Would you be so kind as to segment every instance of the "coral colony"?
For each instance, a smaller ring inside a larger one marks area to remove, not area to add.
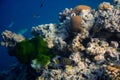
[[[59,18],[60,24],[54,24],[52,23],[48,24],[44,24],[32,27],[31,32],[33,36],[32,38],[28,39],[27,39],[21,35],[19,35],[8,30],[5,30],[2,34],[2,40],[1,45],[5,46],[8,50],[8,54],[17,58],[19,63],[10,68],[10,70],[2,73],[0,75],[0,79],[3,80],[120,80],[120,26],[120,0],[114,0],[112,5],[108,2],[104,2],[99,5],[97,9],[98,10],[91,9],[91,7],[84,5],[79,5],[73,8],[68,9],[68,8],[59,13]]]

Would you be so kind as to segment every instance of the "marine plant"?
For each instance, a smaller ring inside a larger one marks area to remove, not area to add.
[[[16,44],[15,47],[12,48],[8,50],[8,52],[11,56],[15,56],[18,60],[19,62],[24,64],[28,64],[34,59],[36,59],[38,63],[42,65],[43,66],[45,66],[47,63],[48,65],[48,63],[53,56],[54,58],[54,55],[52,54],[50,54],[50,50],[47,46],[46,42],[44,41],[42,37],[38,36],[37,37],[30,39],[26,39]]]

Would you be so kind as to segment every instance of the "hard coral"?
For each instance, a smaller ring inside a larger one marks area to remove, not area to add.
[[[108,10],[112,8],[110,4],[111,3],[105,2],[103,2],[103,3],[99,5],[98,9],[103,10]]]
[[[100,10],[96,11],[97,17],[96,15],[96,20],[94,24],[94,27],[92,27],[96,29],[93,29],[99,32],[102,30],[105,30],[110,32],[108,33],[113,32],[120,32],[120,26],[118,25],[120,25],[119,21],[120,17],[119,18],[120,10],[119,9],[111,8],[109,9],[111,10]]]
[[[83,38],[81,34],[79,34],[73,39],[72,44],[72,48],[73,52],[76,52],[84,50],[85,48],[82,43],[81,43],[84,38],[84,36]]]
[[[23,41],[25,39],[22,35],[18,35],[18,34],[11,32],[13,31],[6,30],[2,32],[2,39],[3,41],[1,43],[2,46],[6,46],[8,48],[13,47],[17,44],[16,43]]]
[[[110,66],[107,66],[106,70],[105,71],[105,76],[109,77],[106,79],[113,80],[120,80],[120,69],[117,68],[113,66],[108,65]]]
[[[59,15],[59,21],[62,22],[66,19],[66,17],[71,15],[72,9],[71,7],[71,9],[65,8],[66,9],[62,11],[64,12],[60,12]]]
[[[74,13],[78,15],[78,13],[79,15],[81,11],[85,10],[86,11],[90,11],[92,9],[88,6],[84,5],[80,5],[76,6],[73,10]]]
[[[78,14],[83,10],[91,11],[90,10],[92,9],[88,6],[84,5],[79,5],[77,6],[73,9],[74,14],[75,13]]]
[[[75,32],[82,33],[83,31],[83,29],[81,24],[82,22],[82,18],[79,16],[72,16],[71,19],[71,23],[70,21],[71,25],[71,29],[74,34],[74,32],[77,33]]]

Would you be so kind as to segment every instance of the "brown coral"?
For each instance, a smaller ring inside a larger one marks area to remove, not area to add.
[[[101,4],[100,4],[98,8],[98,9],[102,10],[106,9],[104,10],[108,10],[111,9],[111,5],[109,3],[105,2]]]
[[[77,14],[81,12],[82,10],[86,10],[90,11],[92,9],[88,6],[84,5],[80,5],[76,6],[73,10],[73,12]]]
[[[71,23],[70,21],[71,25],[71,29],[73,33],[75,32],[79,32],[79,33],[83,32],[83,29],[81,25],[82,19],[80,16],[72,16],[71,19]]]
[[[112,80],[120,80],[120,70],[115,67],[111,66],[108,66],[105,72],[105,75],[109,75],[109,78]]]

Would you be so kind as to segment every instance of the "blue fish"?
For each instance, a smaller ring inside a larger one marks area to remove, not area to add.
[[[8,29],[9,28],[13,27],[14,23],[13,21],[8,25]]]
[[[28,29],[26,28],[24,29],[23,29],[17,32],[19,33],[16,34],[21,34],[22,35],[28,31]]]

